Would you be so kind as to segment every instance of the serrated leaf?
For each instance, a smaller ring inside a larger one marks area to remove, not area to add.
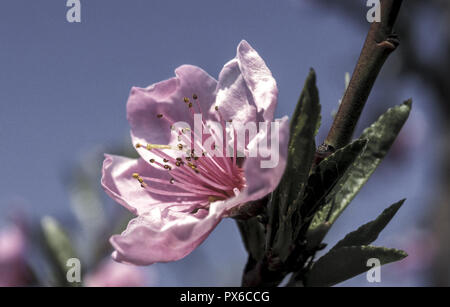
[[[314,137],[319,124],[320,112],[320,107],[318,90],[316,86],[316,76],[314,70],[311,69],[291,120],[290,129],[290,140],[288,150],[288,160],[285,172],[278,187],[271,196],[270,227],[273,232],[269,231],[269,245],[274,239],[275,235],[280,235],[284,237],[286,233],[291,233],[290,225],[286,224],[287,216],[287,211],[299,194],[303,190],[311,168],[315,151],[315,144]]]
[[[365,272],[369,270],[371,267],[367,265],[367,261],[372,258],[377,258],[382,265],[401,260],[407,256],[407,255],[404,251],[382,247],[368,246],[350,246],[348,247],[344,247],[334,250],[332,250],[315,262],[311,270],[308,274],[306,280],[306,285],[308,286],[321,287],[332,286]]]
[[[378,218],[362,226],[356,230],[348,234],[331,249],[333,250],[348,246],[355,246],[366,245],[370,244],[375,241],[380,233],[387,225],[391,220],[403,204],[406,199],[403,199],[383,211],[378,217]]]
[[[41,219],[41,224],[42,230],[47,248],[50,255],[53,261],[55,272],[57,274],[56,278],[58,283],[68,285],[78,285],[75,283],[68,283],[66,279],[67,266],[67,261],[72,258],[77,258],[77,256],[70,239],[67,234],[59,223],[52,217],[47,216]]]
[[[411,109],[411,99],[401,105],[391,108],[384,114],[373,124],[362,133],[360,139],[368,139],[368,143],[366,149],[363,154],[359,156],[357,160],[336,185],[326,198],[326,205],[321,211],[317,213],[311,225],[311,229],[326,221],[332,223],[336,220],[365,184],[386,155],[408,117]]]

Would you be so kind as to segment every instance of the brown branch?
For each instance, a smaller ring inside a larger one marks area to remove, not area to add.
[[[376,22],[372,23],[350,83],[347,89],[328,135],[325,141],[325,145],[335,149],[341,148],[350,142],[357,123],[369,95],[379,73],[387,58],[397,47],[399,43],[397,38],[392,31],[403,0],[381,0],[381,22]]]

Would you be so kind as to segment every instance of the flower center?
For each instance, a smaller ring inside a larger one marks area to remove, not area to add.
[[[167,121],[171,130],[177,134],[177,139],[180,143],[175,146],[169,145],[147,144],[148,145],[136,144],[136,148],[143,148],[153,153],[157,158],[147,161],[166,171],[170,174],[170,179],[166,180],[157,178],[143,177],[136,173],[132,175],[140,184],[144,188],[151,193],[170,196],[179,197],[180,201],[194,201],[203,206],[207,206],[212,202],[219,200],[224,200],[237,195],[245,185],[244,172],[237,162],[236,145],[234,148],[232,157],[226,157],[225,152],[220,156],[215,155],[215,149],[204,147],[203,143],[203,136],[188,128],[177,128],[166,114],[156,114],[156,118]],[[192,118],[197,113],[202,113],[198,97],[195,93],[192,97],[199,111],[194,112],[194,105],[189,98],[185,97],[183,101],[188,108]],[[217,105],[215,109],[219,116],[223,134],[227,134],[226,125]],[[225,135],[220,138],[216,133],[211,133],[216,145],[226,139]],[[191,144],[191,148],[201,148],[201,154],[197,155],[194,149],[189,150],[181,142]],[[202,115],[202,129],[206,126]],[[185,134],[190,133],[190,138]]]

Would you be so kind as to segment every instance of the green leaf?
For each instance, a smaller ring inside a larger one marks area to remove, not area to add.
[[[348,247],[344,247],[334,250],[332,250],[315,262],[311,270],[306,277],[306,285],[309,286],[321,287],[332,286],[365,272],[369,270],[371,267],[367,265],[367,261],[372,258],[377,258],[382,265],[401,260],[407,256],[407,255],[404,251],[382,247],[366,246],[350,246]]]
[[[331,249],[333,250],[348,246],[355,246],[366,245],[370,244],[375,241],[380,233],[387,225],[391,220],[403,204],[405,200],[405,198],[384,210],[378,218],[362,226],[355,231],[348,234]]]
[[[338,180],[344,175],[347,170],[364,150],[368,140],[357,140],[338,150],[318,164],[309,178],[305,191],[304,197],[300,209],[300,214],[302,218],[307,218],[316,212],[325,199],[325,197],[335,185]]]
[[[320,107],[318,90],[316,86],[316,76],[314,70],[311,69],[291,120],[290,129],[290,138],[288,150],[288,160],[285,172],[277,189],[272,193],[270,211],[269,218],[270,216],[269,244],[273,241],[276,235],[284,237],[286,233],[291,233],[292,231],[287,221],[288,210],[295,211],[295,208],[291,208],[293,202],[303,190],[307,180],[312,165],[315,152],[315,143],[314,138],[319,122],[321,105]]]
[[[386,155],[408,117],[411,109],[411,99],[401,105],[391,108],[384,114],[373,124],[362,133],[360,139],[368,139],[368,143],[365,151],[358,157],[353,165],[347,171],[326,198],[326,205],[315,217],[311,226],[311,229],[326,221],[332,223],[336,220],[365,184]]]
[[[306,251],[311,251],[316,252],[317,248],[322,242],[324,238],[328,232],[331,226],[332,225],[326,222],[321,224],[317,227],[308,231],[306,235]]]
[[[72,258],[77,258],[77,255],[67,234],[59,223],[52,217],[47,216],[41,219],[41,224],[42,230],[47,248],[54,268],[58,285],[70,285],[77,286],[77,283],[68,283],[66,278],[67,268],[67,261]]]
[[[305,84],[291,122],[290,140],[289,145],[288,161],[284,176],[280,188],[286,191],[287,198],[285,203],[288,205],[293,202],[301,191],[308,178],[314,157],[315,151],[315,144],[314,137],[316,133],[317,127],[320,123],[320,107],[318,90],[316,86],[316,76],[314,70],[311,70]]]

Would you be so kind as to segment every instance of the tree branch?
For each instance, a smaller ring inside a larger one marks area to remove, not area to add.
[[[402,2],[402,0],[381,0],[381,22],[376,22],[372,23],[350,83],[346,91],[334,121],[324,144],[328,147],[330,146],[335,149],[341,148],[350,142],[357,123],[369,95],[379,73],[387,58],[397,47],[399,43],[397,37],[393,32],[393,27],[397,18]]]

